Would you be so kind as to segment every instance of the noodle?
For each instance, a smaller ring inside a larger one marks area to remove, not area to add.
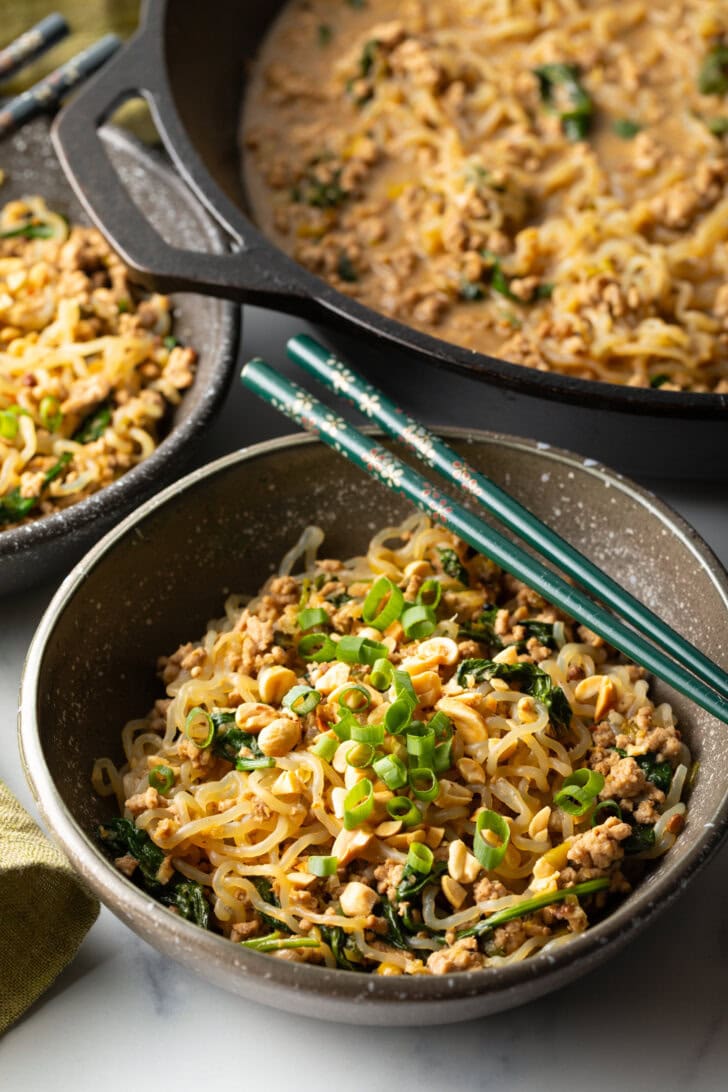
[[[70,506],[114,481],[126,471],[151,455],[157,446],[163,417],[193,380],[196,352],[180,346],[171,335],[170,300],[157,294],[135,303],[124,267],[95,229],[69,225],[37,196],[6,204],[0,212],[0,531]]]
[[[201,640],[159,660],[166,693],[148,716],[123,728],[124,766],[99,758],[92,777],[97,793],[117,796],[125,817],[103,824],[100,835],[118,868],[189,919],[258,950],[353,970],[413,974],[483,968],[528,958],[547,944],[579,934],[639,880],[644,861],[668,851],[684,822],[683,794],[689,759],[668,704],[653,705],[643,673],[532,591],[419,514],[374,536],[364,560],[316,560],[320,529],[308,528],[258,595],[246,602],[233,596]],[[455,638],[441,634],[444,619],[455,625]],[[414,616],[422,630],[407,636]],[[290,575],[301,558],[305,572]]]

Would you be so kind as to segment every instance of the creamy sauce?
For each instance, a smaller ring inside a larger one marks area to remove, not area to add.
[[[243,127],[247,187],[257,222],[278,245],[341,290],[373,308],[449,341],[534,367],[615,382],[709,391],[728,389],[728,159],[723,128],[728,125],[727,4],[682,0],[661,4],[596,0],[452,0],[446,3],[298,0],[286,6],[264,42],[248,91]]]

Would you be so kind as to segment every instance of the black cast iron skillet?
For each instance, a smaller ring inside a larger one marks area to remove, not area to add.
[[[286,311],[324,324],[359,365],[385,374],[393,368],[410,370],[416,383],[428,382],[421,364],[434,364],[482,381],[476,393],[483,406],[483,425],[568,446],[638,474],[728,480],[728,396],[634,389],[541,372],[443,342],[366,308],[299,266],[259,232],[246,214],[238,133],[245,79],[266,30],[285,1],[219,0],[203,6],[194,0],[148,0],[140,31],[59,116],[53,137],[66,172],[89,213],[142,282],[164,291],[191,290]],[[122,101],[140,94],[149,101],[162,138],[181,175],[233,239],[233,254],[204,254],[168,245],[155,233],[124,190],[97,137],[98,127]]]

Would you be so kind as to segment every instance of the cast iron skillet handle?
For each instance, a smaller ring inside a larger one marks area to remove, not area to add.
[[[166,243],[130,198],[109,158],[97,129],[121,103],[132,97],[144,96],[155,114],[154,92],[145,72],[139,34],[97,74],[60,113],[52,129],[52,140],[65,172],[84,208],[140,283],[163,292],[190,291],[301,313],[308,313],[316,307],[300,282],[306,272],[277,251],[251,226],[250,239],[235,238],[233,253],[215,254],[183,250]]]

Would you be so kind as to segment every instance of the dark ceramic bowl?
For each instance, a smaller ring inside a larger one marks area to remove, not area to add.
[[[174,411],[167,434],[152,456],[109,486],[67,509],[11,530],[0,531],[0,596],[21,590],[70,567],[90,544],[129,511],[179,474],[181,463],[191,455],[196,439],[201,438],[225,395],[237,351],[239,310],[235,305],[214,299],[182,294],[173,296],[176,337],[199,350],[199,361],[195,382]],[[104,129],[104,144],[130,194],[164,236],[186,246],[221,253],[225,250],[220,232],[160,156],[153,153],[117,129]],[[2,166],[8,176],[0,192],[2,203],[29,194],[40,194],[53,207],[77,222],[89,221],[70,188],[52,149],[45,121],[28,126],[2,147]]]
[[[308,522],[323,526],[329,556],[346,556],[362,551],[374,528],[404,517],[409,507],[312,438],[298,435],[261,444],[208,465],[155,497],[95,546],[64,582],[44,616],[30,648],[21,690],[20,739],[26,773],[45,821],[89,886],[120,918],[155,947],[214,982],[238,994],[294,1012],[363,1024],[402,1025],[441,1024],[505,1009],[544,994],[593,968],[633,937],[674,900],[725,836],[728,823],[728,756],[725,727],[664,685],[656,685],[658,695],[674,704],[700,770],[691,794],[687,826],[674,848],[611,916],[566,946],[506,968],[441,977],[387,978],[285,962],[235,946],[182,920],[151,900],[113,868],[94,840],[96,825],[109,815],[109,802],[96,798],[89,783],[93,760],[100,755],[121,756],[120,729],[126,720],[145,711],[162,691],[153,671],[157,655],[201,634],[208,619],[219,615],[226,591],[255,592]],[[595,561],[628,586],[724,667],[728,667],[728,583],[725,572],[693,530],[651,495],[589,461],[526,441],[446,430],[466,457],[567,536]]]

